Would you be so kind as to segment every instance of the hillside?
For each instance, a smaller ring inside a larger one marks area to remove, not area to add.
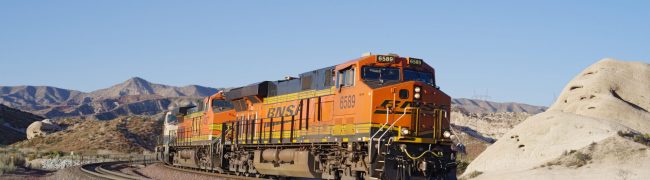
[[[194,85],[179,87],[158,84],[149,82],[141,78],[135,77],[122,83],[103,89],[98,90],[88,93],[77,91],[45,86],[30,86],[0,87],[0,104],[5,104],[11,107],[27,111],[50,118],[87,116],[99,119],[110,119],[121,116],[128,115],[149,115],[156,114],[168,109],[171,106],[185,105],[199,101],[204,97],[218,92],[218,89]]]
[[[624,62],[606,58],[587,68],[568,83],[555,103],[546,112],[530,117],[507,133],[471,163],[465,175],[474,172],[483,172],[479,179],[645,179],[650,178],[650,144],[650,99],[648,95],[650,91],[650,64],[638,62]]]
[[[133,117],[121,117],[116,119],[105,121],[74,119],[66,119],[56,122],[59,125],[65,127],[65,130],[61,131],[42,137],[37,137],[33,139],[20,142],[11,146],[18,148],[26,148],[37,149],[43,151],[61,151],[68,152],[72,151],[92,154],[104,152],[118,152],[125,153],[149,151],[153,151],[156,143],[156,138],[160,133],[163,124],[156,118]]]
[[[0,145],[5,145],[20,141],[26,139],[26,134],[25,130],[31,123],[44,119],[42,117],[25,112],[5,106],[1,104],[0,105]]]

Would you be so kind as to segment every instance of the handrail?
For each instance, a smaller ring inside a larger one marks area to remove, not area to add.
[[[368,156],[372,157],[372,150],[374,138],[381,130],[382,132],[383,127],[384,127],[388,124],[390,111],[390,108],[387,107],[386,110],[386,121],[370,138],[368,150]],[[370,167],[369,172],[372,173],[372,168],[371,169]]]
[[[418,108],[410,107],[406,107],[404,110],[403,114],[389,126],[387,130],[378,138],[378,143],[386,134],[386,133],[390,131],[398,121],[400,121],[406,114],[408,109],[416,109]],[[380,149],[378,147],[378,154]]]
[[[372,135],[370,139],[371,139],[372,142],[372,140],[379,132],[383,130],[383,129],[388,123],[389,119],[390,109],[388,108],[386,108],[386,122]]]

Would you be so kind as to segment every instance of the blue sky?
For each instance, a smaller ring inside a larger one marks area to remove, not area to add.
[[[364,52],[391,53],[422,58],[437,69],[437,80],[442,89],[454,97],[471,97],[488,93],[493,101],[521,102],[537,105],[550,105],[568,81],[583,69],[602,58],[611,57],[624,60],[650,62],[650,4],[646,1],[583,1],[577,2],[555,1],[524,2],[520,1],[222,1],[0,1],[0,85],[47,85],[84,91],[90,91],[116,84],[136,75],[153,82],[174,85],[196,84],[213,87],[233,87],[264,80],[274,80],[357,58]]]

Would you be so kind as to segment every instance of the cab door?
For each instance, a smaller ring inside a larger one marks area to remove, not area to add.
[[[334,127],[331,133],[338,136],[345,135],[350,135],[354,133],[355,116],[358,114],[359,91],[360,93],[359,82],[357,82],[358,77],[358,68],[355,64],[348,67],[337,71],[336,90],[334,98],[333,116],[333,120]]]

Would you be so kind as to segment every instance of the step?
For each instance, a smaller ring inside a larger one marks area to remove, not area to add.
[[[375,169],[375,171],[383,172],[385,170],[381,169]]]

